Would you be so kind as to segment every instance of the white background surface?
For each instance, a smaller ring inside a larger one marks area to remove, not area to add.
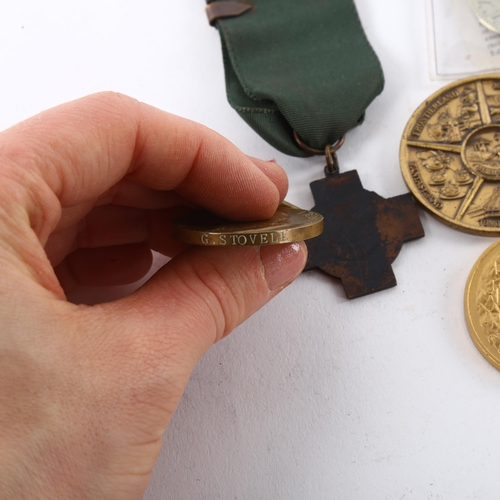
[[[470,268],[494,239],[464,234],[445,226],[421,211],[427,237],[405,245],[393,267],[398,280],[398,287],[348,302],[339,283],[316,271],[303,275],[282,294],[209,352],[197,367],[165,437],[163,449],[145,498],[149,500],[246,499],[282,500],[463,499],[499,500],[500,374],[481,357],[470,340],[464,321],[463,291]],[[123,92],[158,107],[204,123],[232,140],[247,153],[267,159],[275,158],[290,174],[290,202],[306,207],[314,205],[307,183],[322,176],[323,159],[300,160],[280,154],[256,135],[226,103],[219,36],[206,22],[203,1],[141,0],[72,0],[17,0],[0,6],[0,128],[4,128],[45,108],[99,90],[109,89]],[[339,156],[342,170],[358,169],[365,187],[387,197],[407,192],[399,168],[399,141],[405,125],[416,106],[446,82],[431,82],[428,72],[424,2],[405,0],[356,1],[367,34],[384,67],[386,89],[369,108],[364,125],[350,132]]]

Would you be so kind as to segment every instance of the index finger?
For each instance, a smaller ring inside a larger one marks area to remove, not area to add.
[[[72,206],[98,197],[124,177],[148,187],[160,190],[174,190],[194,203],[226,217],[244,220],[270,218],[285,193],[287,186],[285,173],[276,165],[269,163],[260,167],[231,143],[215,132],[199,124],[162,111],[120,94],[99,93],[48,110],[0,134],[0,154],[3,158],[4,171],[26,189],[34,202],[29,216],[47,221],[51,219],[50,212],[58,211],[54,204],[57,200],[63,207]]]

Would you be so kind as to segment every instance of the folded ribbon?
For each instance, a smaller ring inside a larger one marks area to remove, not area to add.
[[[320,149],[337,141],[349,130],[362,122],[366,108],[382,90],[384,81],[381,66],[363,31],[354,3],[350,0],[252,0],[251,8],[233,17],[217,17],[213,21],[221,36],[228,102],[252,128],[273,146],[284,153],[295,156],[306,156],[310,154],[299,147],[293,138],[293,131],[311,148]],[[210,5],[227,2],[214,0]]]

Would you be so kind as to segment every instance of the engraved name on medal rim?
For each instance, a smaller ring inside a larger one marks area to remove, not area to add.
[[[172,234],[177,240],[187,243],[205,246],[255,246],[274,245],[306,240],[319,235],[323,230],[323,217],[319,214],[296,207],[284,201],[278,208],[277,212],[269,220],[250,222],[237,222],[226,220],[205,211],[200,211],[180,217],[174,220]]]

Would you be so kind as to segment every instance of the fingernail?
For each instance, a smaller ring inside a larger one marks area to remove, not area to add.
[[[299,275],[305,266],[307,255],[307,248],[304,242],[296,242],[283,245],[263,246],[260,250],[260,256],[264,271],[266,281],[270,290],[274,290],[279,287],[284,287]]]

